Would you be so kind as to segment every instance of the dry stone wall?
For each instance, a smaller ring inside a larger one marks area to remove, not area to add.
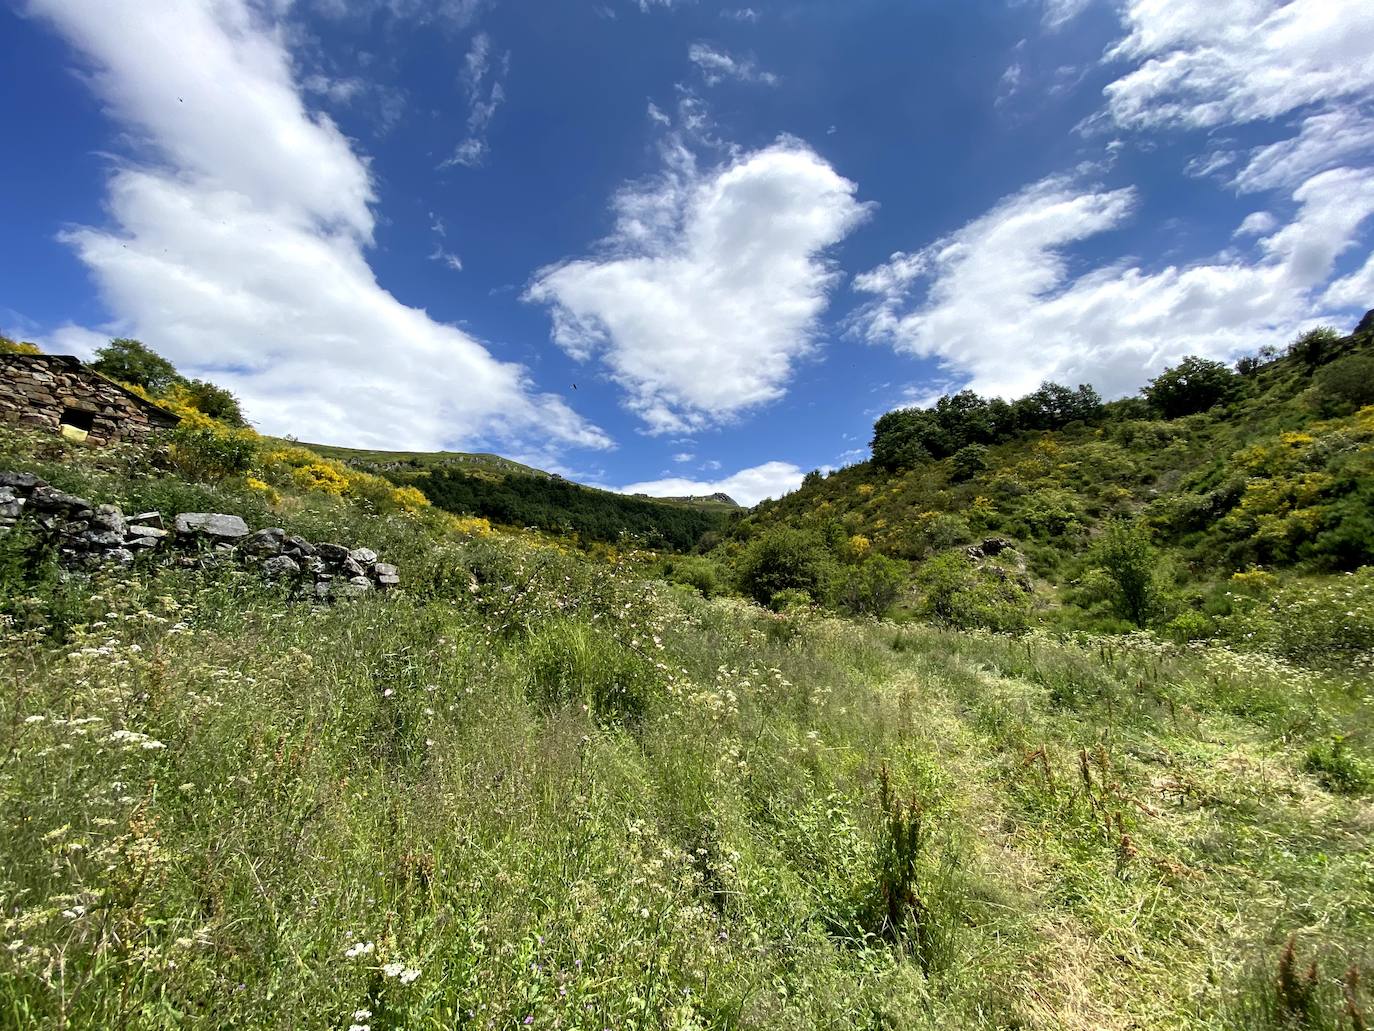
[[[63,564],[71,568],[89,568],[103,565],[132,566],[141,554],[157,555],[161,560],[189,567],[206,567],[231,562],[256,568],[268,579],[298,587],[303,592],[322,601],[357,596],[376,590],[389,590],[401,584],[397,566],[381,561],[374,550],[326,542],[313,543],[275,526],[253,531],[240,516],[222,513],[179,513],[166,525],[160,511],[127,515],[115,504],[92,504],[89,500],[59,490],[31,473],[0,471],[0,533],[6,533],[23,519],[55,542]]]

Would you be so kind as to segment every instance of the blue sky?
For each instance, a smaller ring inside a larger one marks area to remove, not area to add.
[[[498,451],[597,484],[666,494],[726,490],[745,503],[795,487],[804,471],[862,459],[875,416],[964,386],[1012,397],[1050,378],[1119,396],[1189,352],[1230,359],[1324,321],[1347,326],[1374,301],[1374,7],[1353,1],[988,0],[984,2],[624,0],[18,0],[0,8],[0,111],[10,152],[0,175],[0,329],[65,353],[86,354],[112,335],[136,335],[190,372],[230,385],[262,431],[351,446]]]

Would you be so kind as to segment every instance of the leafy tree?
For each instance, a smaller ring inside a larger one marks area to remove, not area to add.
[[[1166,418],[1171,419],[1204,411],[1235,397],[1238,391],[1238,375],[1222,363],[1190,355],[1177,365],[1165,370],[1145,388],[1144,393],[1149,403]]]
[[[1090,420],[1100,415],[1103,407],[1102,398],[1092,386],[1084,384],[1072,389],[1054,382],[1045,382],[1035,391],[1018,400],[1013,406],[1017,428],[1024,430],[1047,430],[1058,429],[1072,422]]]
[[[186,402],[204,414],[234,427],[246,427],[247,422],[242,412],[239,399],[227,389],[202,380],[195,379],[188,382],[180,388]]]
[[[35,344],[28,342],[18,342],[0,334],[0,353],[33,355],[42,353],[40,348]]]
[[[1149,529],[1142,523],[1116,519],[1107,523],[1092,552],[1093,561],[1105,572],[1115,586],[1116,594],[1114,601],[1120,616],[1143,628],[1157,607],[1159,599],[1157,580],[1158,554],[1151,541]]]
[[[768,530],[749,545],[739,559],[737,573],[741,591],[761,604],[768,605],[777,593],[784,590],[803,590],[814,599],[820,599],[826,594],[830,581],[832,561],[821,540],[814,534],[782,526]]]
[[[1341,334],[1334,328],[1327,326],[1315,328],[1302,334],[1289,345],[1288,354],[1302,363],[1310,373],[1322,365],[1334,359],[1339,353],[1342,342]]]
[[[95,352],[95,360],[90,364],[96,371],[121,382],[142,387],[153,394],[163,394],[173,386],[185,382],[173,365],[138,340],[126,338],[117,338]]]

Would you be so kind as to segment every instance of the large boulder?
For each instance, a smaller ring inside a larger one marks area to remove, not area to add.
[[[127,531],[127,523],[119,506],[110,504],[103,504],[96,507],[89,521],[90,525],[97,530],[111,532],[123,537]]]
[[[175,520],[175,531],[179,536],[201,537],[219,541],[236,541],[249,535],[249,528],[240,516],[218,513],[180,513]]]
[[[268,556],[277,555],[282,552],[286,534],[284,529],[277,527],[270,527],[253,532],[243,539],[239,545],[240,549],[247,554],[257,556]]]
[[[17,519],[21,513],[26,500],[21,496],[10,486],[0,486],[0,519],[11,520]]]
[[[261,567],[264,575],[270,579],[278,579],[298,576],[301,572],[301,567],[294,559],[286,555],[276,555],[263,561]]]
[[[29,502],[36,511],[46,513],[79,514],[83,516],[91,511],[92,506],[86,499],[64,492],[45,484],[41,484],[35,487],[30,495]]]
[[[316,552],[321,559],[333,565],[339,565],[350,559],[352,551],[344,546],[332,543],[320,543],[315,546]]]
[[[39,477],[30,473],[11,471],[0,471],[0,487],[6,487],[27,493],[41,486],[47,486],[46,482]]]
[[[296,535],[287,535],[283,541],[283,549],[286,554],[298,557],[310,557],[316,554],[316,547],[304,538]]]

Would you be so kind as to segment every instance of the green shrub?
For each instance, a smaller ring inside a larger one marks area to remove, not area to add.
[[[181,389],[180,393],[185,402],[199,411],[230,426],[242,428],[248,425],[242,411],[239,399],[227,389],[202,380],[190,380]]]
[[[1337,355],[1342,339],[1340,332],[1329,326],[1315,328],[1302,334],[1288,346],[1288,355],[1300,361],[1309,372],[1331,360]]]
[[[1104,571],[1115,587],[1114,603],[1120,616],[1143,628],[1159,607],[1161,591],[1158,578],[1159,555],[1151,542],[1148,528],[1142,523],[1117,519],[1109,521],[1092,550],[1092,562]]]
[[[1363,353],[1350,355],[1333,362],[1317,372],[1313,384],[1319,405],[1329,414],[1344,414],[1374,403],[1374,354]]]
[[[711,598],[723,593],[725,589],[725,579],[718,564],[709,558],[698,556],[684,556],[667,559],[663,565],[663,576],[668,582],[690,586],[704,597]]]
[[[22,522],[5,532],[0,530],[0,616],[9,617],[17,626],[40,629],[53,639],[63,640],[71,626],[81,618],[80,592],[71,581],[63,576],[59,567],[57,550],[50,540]]]
[[[907,571],[905,563],[871,552],[859,563],[842,567],[836,575],[833,599],[838,608],[852,615],[882,617],[896,603],[907,583]]]
[[[1374,764],[1350,752],[1344,735],[1336,735],[1328,742],[1317,743],[1310,747],[1303,761],[1303,770],[1314,775],[1326,789],[1343,794],[1362,794],[1374,787]]]
[[[224,429],[216,426],[198,427],[182,424],[170,434],[170,452],[175,468],[190,479],[213,482],[247,472],[258,450],[258,439],[249,432]]]
[[[1337,577],[1299,580],[1247,595],[1234,595],[1232,612],[1217,621],[1222,634],[1238,648],[1267,652],[1300,662],[1327,665],[1353,661],[1374,650],[1374,567],[1368,567]]]
[[[988,447],[978,444],[971,444],[961,448],[952,455],[950,460],[951,478],[952,482],[964,482],[972,479],[988,467]]]
[[[770,529],[749,544],[738,560],[737,575],[741,592],[763,605],[768,605],[779,591],[791,589],[803,591],[815,599],[825,598],[830,585],[833,561],[819,537],[812,533],[781,526]]]
[[[919,594],[918,613],[935,622],[962,629],[980,628],[1009,633],[1023,632],[1029,627],[1032,608],[1032,596],[1001,569],[979,568],[962,552],[956,551],[939,556],[923,564],[917,572],[916,581]]]
[[[1179,644],[1211,639],[1216,633],[1215,623],[1205,614],[1192,609],[1187,609],[1176,616],[1164,626],[1164,632]]]
[[[528,697],[539,704],[554,705],[579,702],[587,706],[598,720],[612,722],[641,717],[645,714],[654,677],[652,668],[645,659],[604,630],[582,621],[562,620],[545,623],[527,639],[524,652]]]

